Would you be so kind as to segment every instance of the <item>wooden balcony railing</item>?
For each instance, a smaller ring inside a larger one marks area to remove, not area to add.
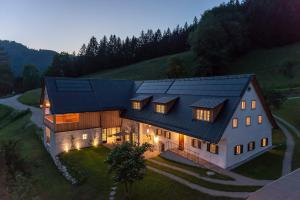
[[[169,140],[166,144],[167,149],[172,152],[185,158],[194,162],[198,164],[200,164],[203,159],[201,159],[198,155],[196,155],[200,153],[198,153],[189,149],[190,148],[185,147],[184,150],[180,150],[180,149],[179,145],[170,141]]]

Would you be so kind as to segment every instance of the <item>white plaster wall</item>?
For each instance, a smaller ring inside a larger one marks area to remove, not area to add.
[[[246,100],[246,109],[241,111],[241,102],[234,113],[233,118],[238,118],[238,128],[232,128],[232,119],[225,130],[224,134],[222,138],[227,141],[227,154],[226,167],[229,167],[243,161],[248,158],[262,151],[272,145],[272,125],[268,119],[263,107],[255,90],[251,82],[248,87],[250,87],[250,90],[246,90],[241,100]],[[234,146],[243,144],[243,153],[239,155],[234,155]],[[267,147],[260,147],[261,139],[267,136],[269,143]],[[255,150],[248,152],[248,143],[255,140]],[[251,116],[251,126],[246,126],[246,121],[245,123],[246,116]],[[251,100],[256,100],[256,109],[251,110]],[[263,123],[258,125],[258,115],[262,115],[263,119]]]
[[[218,144],[218,154],[210,153],[212,152],[207,151],[207,146],[208,142],[202,141],[201,142],[201,149],[197,148],[194,148],[192,145],[192,138],[194,137],[185,136],[185,147],[189,148],[192,151],[198,156],[202,159],[207,161],[222,168],[225,168],[226,166],[226,157],[227,153],[226,140],[222,138]],[[198,138],[193,138],[196,139]]]
[[[51,141],[50,145],[52,154],[56,155],[67,150],[65,149],[71,150],[72,148],[72,144],[71,139],[73,135],[74,140],[73,141],[74,149],[76,149],[78,144],[80,149],[81,148],[88,147],[93,145],[93,141],[96,140],[100,145],[101,139],[101,131],[99,127],[95,129],[78,130],[72,131],[53,133],[51,131]],[[87,134],[87,138],[85,141],[82,137],[83,134]]]

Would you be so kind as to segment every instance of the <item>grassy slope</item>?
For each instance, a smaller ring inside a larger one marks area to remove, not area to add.
[[[284,135],[283,134],[280,130],[274,130],[273,135],[273,145],[277,145],[279,146],[265,153],[234,169],[234,171],[241,174],[252,178],[261,179],[276,179],[280,177],[281,176],[282,168],[282,162],[284,155],[286,147],[285,140],[286,140]],[[258,143],[257,146],[259,145]]]
[[[286,101],[279,110],[275,110],[274,112],[279,116],[280,116],[292,124],[300,130],[300,99],[292,99]],[[295,169],[299,168],[300,166],[300,139],[294,134],[293,134],[295,142],[295,147],[293,159],[292,168]],[[292,134],[294,132],[290,130]]]
[[[232,68],[227,74],[255,73],[256,74],[262,86],[273,88],[283,88],[300,86],[300,44],[297,44],[288,46],[276,48],[268,50],[263,49],[254,51],[238,59],[229,66]],[[112,70],[89,75],[88,77],[101,78],[124,79],[134,79],[138,80],[143,79],[158,79],[167,78],[166,71],[168,59],[174,55],[153,59]],[[188,77],[192,76],[197,66],[197,61],[195,55],[190,52],[183,52],[185,53],[175,54],[183,59],[186,66],[186,70],[188,73]],[[282,63],[287,60],[296,60],[298,64],[295,70],[295,78],[291,79],[285,76],[279,71]]]
[[[41,94],[41,90],[40,88],[38,89],[31,90],[26,92],[18,98],[19,101],[24,104],[32,106],[39,107],[40,102],[39,102]]]

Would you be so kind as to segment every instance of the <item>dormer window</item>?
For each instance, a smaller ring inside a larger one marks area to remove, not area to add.
[[[132,101],[132,109],[139,110],[141,109],[141,102],[136,101]]]
[[[152,97],[153,96],[145,95],[140,95],[135,97],[129,100],[131,100],[131,105],[132,109],[137,110],[142,110],[144,106],[145,107],[147,105]]]
[[[178,99],[178,97],[170,96],[166,96],[168,97],[162,97],[153,101],[154,105],[154,109],[156,113],[158,113],[167,114],[175,104]]]
[[[227,99],[219,98],[203,98],[196,102],[191,105],[192,108],[193,106],[193,119],[201,121],[212,122],[214,122],[216,119],[220,111],[221,111],[226,100]]]
[[[205,121],[211,121],[212,111],[210,110],[200,109],[196,109],[195,118],[195,119]]]
[[[161,104],[156,104],[155,107],[155,112],[164,114],[166,112],[165,105]]]

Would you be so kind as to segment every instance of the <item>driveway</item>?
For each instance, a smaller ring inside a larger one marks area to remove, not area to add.
[[[17,110],[23,110],[30,109],[31,113],[32,111],[31,121],[36,124],[39,128],[42,128],[43,121],[42,117],[42,113],[40,108],[35,108],[37,107],[30,106],[23,104],[18,101],[18,97],[22,95],[14,95],[16,96],[0,99],[0,104],[2,104],[13,108]]]

